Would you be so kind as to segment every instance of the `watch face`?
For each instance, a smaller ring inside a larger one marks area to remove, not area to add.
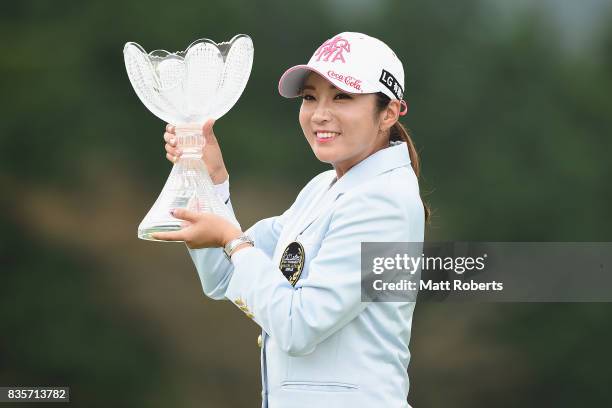
[[[305,258],[305,254],[304,249],[301,243],[294,241],[289,244],[284,251],[280,259],[279,268],[283,274],[288,280],[292,286],[295,286],[301,275],[304,266]]]

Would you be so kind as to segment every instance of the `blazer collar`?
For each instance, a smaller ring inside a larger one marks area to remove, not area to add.
[[[410,165],[411,162],[406,144],[405,142],[400,142],[389,146],[376,152],[360,162],[347,171],[338,181],[334,175],[330,183],[334,183],[330,188],[330,190],[336,198],[351,188],[371,178],[396,168]]]
[[[377,175],[399,167],[410,165],[410,160],[407,148],[405,142],[394,144],[371,155],[353,167],[338,180],[336,180],[334,171],[330,171],[329,183],[330,187],[322,192],[322,196],[313,200],[308,208],[303,213],[302,217],[290,228],[283,232],[282,240],[295,240],[325,211],[329,210],[329,205],[335,201],[338,197],[351,188]]]

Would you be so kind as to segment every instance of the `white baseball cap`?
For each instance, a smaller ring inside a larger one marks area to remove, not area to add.
[[[319,46],[309,61],[307,65],[297,65],[285,71],[279,81],[279,92],[283,97],[290,98],[299,96],[304,82],[311,72],[316,72],[336,87],[348,93],[373,93],[382,92],[390,98],[402,101],[403,107],[404,77],[403,65],[394,52],[383,42],[373,37],[361,33],[351,32],[344,32],[336,35]]]

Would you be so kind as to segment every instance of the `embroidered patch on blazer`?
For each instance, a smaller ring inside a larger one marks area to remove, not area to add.
[[[301,275],[304,266],[305,258],[305,252],[301,243],[294,241],[289,244],[284,251],[280,259],[279,268],[283,274],[288,280],[292,286],[295,286]]]

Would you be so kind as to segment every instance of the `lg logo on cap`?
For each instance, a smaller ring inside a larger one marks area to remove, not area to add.
[[[383,69],[379,81],[393,93],[396,97],[396,98],[401,100],[403,97],[403,89],[399,83],[393,75],[387,71]]]

